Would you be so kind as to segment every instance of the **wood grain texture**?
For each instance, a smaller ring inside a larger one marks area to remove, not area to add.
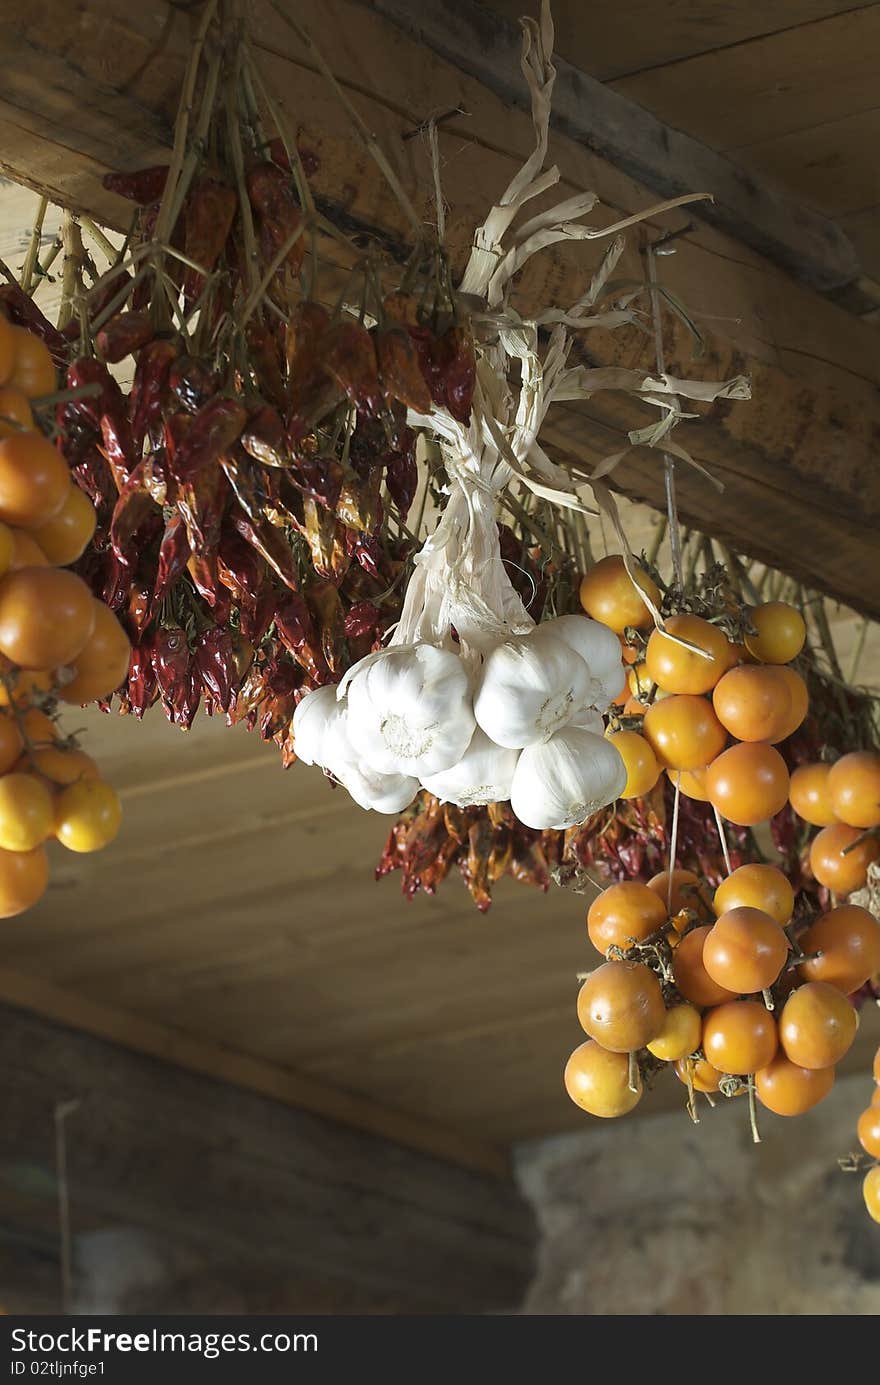
[[[55,1190],[52,1112],[58,1101],[79,1101],[67,1124],[70,1196],[77,1214],[161,1233],[168,1247],[190,1244],[210,1248],[220,1260],[232,1255],[263,1266],[280,1266],[285,1274],[330,1279],[387,1297],[400,1311],[478,1312],[515,1308],[528,1280],[532,1264],[533,1220],[512,1183],[447,1164],[238,1089],[123,1050],[5,1006],[0,1024],[0,1058],[4,1071],[4,1119],[0,1133],[0,1173],[39,1191],[54,1211]]]
[[[554,0],[553,11],[559,51],[568,61],[603,81],[645,70],[656,69],[700,54],[741,44],[762,35],[783,34],[811,22],[853,10],[870,7],[871,0],[772,0],[738,0],[734,3],[721,3],[717,0],[625,0],[622,4],[585,5],[582,0]],[[536,5],[517,0],[486,0],[486,5],[515,23],[522,13],[536,13]]]

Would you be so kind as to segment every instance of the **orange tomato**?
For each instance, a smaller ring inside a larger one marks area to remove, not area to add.
[[[811,842],[809,857],[810,869],[818,882],[838,894],[848,895],[864,886],[867,880],[868,865],[880,857],[880,844],[875,837],[868,837],[858,845],[854,845],[862,834],[861,829],[841,824],[835,824],[822,829]]]
[[[635,1092],[629,1088],[629,1061],[627,1055],[607,1051],[594,1040],[589,1040],[574,1050],[567,1063],[564,1074],[564,1082],[567,1093],[574,1103],[590,1114],[604,1118],[617,1118],[633,1110],[641,1098],[643,1089],[640,1076],[636,1073]]]
[[[620,754],[626,769],[627,781],[619,797],[626,799],[642,796],[651,790],[657,782],[660,772],[654,752],[648,741],[637,732],[624,730],[611,734],[608,738]],[[126,671],[129,666],[126,659]]]
[[[866,1174],[862,1186],[864,1202],[869,1215],[874,1221],[880,1223],[880,1165],[875,1165]]]
[[[13,368],[6,382],[30,399],[37,398],[51,393],[56,389],[57,373],[48,349],[36,335],[21,327],[12,327],[15,356]]]
[[[58,730],[55,722],[48,715],[36,708],[31,708],[24,712],[21,722],[22,730],[30,745],[35,748],[52,745],[58,739]]]
[[[681,793],[696,801],[709,802],[706,784],[707,768],[690,771],[682,771],[666,770],[667,776],[674,787],[678,783]]]
[[[684,934],[674,954],[672,967],[675,986],[685,1000],[702,1007],[718,1005],[735,998],[735,993],[718,984],[707,972],[703,962],[703,950],[706,939],[711,930],[709,925],[695,927]]]
[[[718,1090],[722,1073],[704,1059],[687,1057],[675,1061],[674,1068],[677,1076],[682,1083],[688,1086],[688,1071],[691,1079],[690,1085],[697,1091],[705,1093],[711,1093]]]
[[[852,1045],[858,1026],[857,1013],[847,998],[836,988],[824,982],[808,982],[794,990],[784,1004],[779,1021],[780,1043],[787,1057],[795,1065],[811,1069],[832,1067],[842,1058]]]
[[[47,559],[57,566],[67,566],[81,556],[94,534],[97,518],[93,504],[77,485],[71,484],[66,498],[61,508],[47,523],[42,525],[35,531],[34,538]]]
[[[862,1112],[858,1119],[857,1126],[857,1135],[860,1143],[867,1154],[876,1159],[880,1159],[880,1108],[872,1105]]]
[[[620,634],[628,627],[641,628],[651,624],[651,614],[640,593],[626,571],[623,558],[618,555],[609,555],[595,564],[581,580],[579,595],[582,608],[589,615]],[[655,604],[659,603],[660,594],[656,585],[640,566],[634,565],[633,570],[641,588]]]
[[[127,635],[114,613],[100,600],[93,601],[94,625],[92,633],[73,661],[76,677],[59,688],[59,696],[64,702],[82,704],[106,697],[116,689],[126,676],[129,668],[130,644]]]
[[[773,1015],[758,1001],[747,1000],[729,1002],[708,1011],[704,1016],[702,1045],[707,1061],[721,1072],[744,1076],[766,1067],[772,1060],[778,1048],[778,1031]]]
[[[851,904],[834,908],[816,920],[799,941],[803,952],[820,954],[799,968],[799,974],[804,980],[828,982],[847,994],[854,992],[880,969],[880,923],[867,909]]]
[[[830,765],[819,762],[800,766],[791,773],[789,800],[794,811],[805,821],[813,825],[821,827],[833,825],[838,819],[831,805],[828,782]]]
[[[48,693],[51,686],[51,676],[46,672],[18,668],[0,654],[0,707],[8,707],[11,700],[19,707],[27,706],[35,698]]]
[[[792,710],[789,690],[778,669],[769,665],[741,665],[731,669],[723,675],[713,690],[713,706],[720,724],[739,741],[763,741],[774,743],[785,736]]]
[[[48,860],[44,847],[38,846],[35,850],[26,852],[7,851],[0,849],[0,917],[5,918],[16,916],[36,904],[46,890],[49,875]]]
[[[682,868],[672,870],[671,915],[677,915],[683,910],[688,910],[707,918],[711,912],[710,895],[708,887],[692,871]],[[666,906],[669,893],[669,871],[662,871],[647,881],[647,887],[656,893]]]
[[[0,389],[0,437],[11,436],[23,430],[32,430],[34,426],[33,415],[27,397],[19,390],[3,385]]]
[[[0,652],[24,669],[49,670],[74,662],[94,630],[96,603],[84,581],[74,573],[50,567],[30,567],[9,573],[0,580]]]
[[[758,606],[750,610],[748,619],[758,633],[744,636],[745,647],[754,657],[767,664],[787,664],[800,653],[806,639],[806,627],[803,617],[795,607],[781,601],[772,601]]]
[[[778,977],[787,959],[789,947],[788,939],[777,921],[760,909],[748,907],[735,907],[721,914],[707,935],[703,950],[703,966],[711,979],[731,992],[751,994],[770,987]]]
[[[696,695],[709,692],[729,666],[729,643],[722,631],[702,618],[694,615],[673,615],[665,621],[667,634],[655,629],[649,638],[645,659],[648,674],[659,687],[670,693]],[[677,635],[705,652],[702,655],[675,642],[668,634]]]
[[[764,1106],[776,1114],[789,1117],[805,1113],[824,1099],[833,1088],[835,1077],[835,1068],[813,1069],[803,1068],[792,1063],[783,1052],[778,1052],[765,1068],[755,1072],[756,1095]]]
[[[0,311],[0,384],[8,381],[14,367],[15,357],[15,343],[14,328],[5,315]]]
[[[3,711],[0,715],[0,774],[5,774],[16,762],[23,748],[23,742],[16,718],[8,712]]]
[[[64,748],[56,746],[48,746],[35,750],[20,758],[16,767],[20,771],[33,773],[43,777],[53,786],[66,786],[82,779],[96,779],[100,777],[98,766],[87,754],[76,748]]]
[[[880,1086],[880,1045],[878,1048],[874,1056],[872,1069],[874,1081]]]
[[[68,849],[80,853],[89,853],[102,849],[115,838],[120,828],[122,812],[118,797],[112,787],[99,779],[81,778],[60,791],[56,800],[55,833],[59,842]]]
[[[645,700],[654,690],[654,683],[647,673],[646,665],[642,659],[628,670],[627,678],[629,691],[631,696],[640,700]]]
[[[667,918],[665,905],[652,890],[640,882],[626,881],[612,885],[600,893],[590,906],[587,917],[588,935],[594,947],[604,956],[610,947],[615,946],[624,950],[636,942],[641,942],[664,924]]]
[[[687,1003],[675,1005],[667,1010],[663,1023],[655,1038],[647,1043],[648,1050],[656,1057],[668,1062],[674,1062],[686,1058],[695,1052],[700,1045],[702,1029],[702,1020],[699,1009]]]
[[[785,925],[791,919],[794,907],[794,890],[784,873],[772,864],[745,864],[735,870],[715,890],[714,903],[715,912],[719,915],[731,909],[744,906],[763,911],[771,916],[778,924]]]
[[[54,818],[52,796],[44,782],[28,774],[11,772],[0,777],[0,849],[15,852],[30,852],[43,843],[52,834]]]
[[[789,788],[789,775],[784,759],[774,747],[761,742],[735,744],[724,751],[709,765],[706,775],[706,785],[711,803],[729,821],[742,826],[753,826],[768,819],[781,810],[787,801]]]
[[[786,723],[783,735],[780,739],[785,739],[793,734],[803,722],[808,711],[809,699],[807,687],[801,675],[791,668],[784,666],[777,666],[777,672],[784,681],[789,693],[791,705],[790,715]]]
[[[11,567],[15,551],[15,537],[16,531],[0,521],[0,576],[6,573]]]
[[[0,519],[11,525],[31,529],[47,522],[61,509],[69,492],[71,484],[68,468],[61,454],[39,432],[23,432],[0,438]]]
[[[724,749],[727,737],[707,699],[694,695],[680,694],[670,696],[651,705],[647,710],[644,721],[644,735],[652,747],[659,762],[668,768],[679,770],[694,770],[704,768]]]
[[[12,549],[9,562],[7,566],[7,571],[16,571],[25,567],[46,567],[50,565],[44,552],[31,534],[24,530],[10,528],[9,532],[12,538]]]
[[[660,984],[655,974],[642,963],[620,960],[606,962],[586,977],[578,993],[577,1006],[578,1019],[586,1033],[610,1052],[627,1053],[640,1049],[661,1031],[666,1013]]]
[[[828,778],[828,793],[832,809],[840,821],[851,826],[865,829],[880,826],[880,754],[873,751],[856,751],[845,755],[830,767]]]

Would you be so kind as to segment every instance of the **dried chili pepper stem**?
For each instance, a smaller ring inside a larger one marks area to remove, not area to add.
[[[306,228],[306,223],[302,220],[299,225],[285,241],[273,259],[263,278],[247,299],[238,317],[239,328],[243,328],[247,323],[266,293],[276,273],[286,259],[290,251],[302,236]]]
[[[187,140],[202,52],[211,25],[214,20],[219,0],[205,0],[190,54],[175,125],[172,158],[155,227],[156,240],[164,241],[170,238],[179,208],[174,206],[187,152]]]
[[[48,199],[45,195],[40,197],[26,257],[22,268],[20,284],[22,289],[25,293],[30,294],[32,281],[36,267],[44,219],[48,204]]]

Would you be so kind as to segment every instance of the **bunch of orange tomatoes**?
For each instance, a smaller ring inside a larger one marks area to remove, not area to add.
[[[880,757],[872,750],[845,755],[833,765],[805,765],[791,774],[777,745],[798,730],[808,710],[806,682],[791,664],[803,647],[807,628],[797,609],[775,601],[743,613],[741,642],[729,639],[718,622],[688,612],[670,616],[645,639],[652,617],[620,558],[607,558],[588,573],[580,587],[583,608],[625,637],[631,664],[620,713],[607,732],[624,757],[628,777],[624,797],[648,794],[664,771],[683,794],[711,803],[719,819],[719,854],[723,849],[723,820],[753,828],[791,804],[808,822],[822,826],[809,857],[815,877],[836,895],[835,906],[816,916],[795,915],[795,891],[783,871],[768,863],[748,863],[729,873],[714,892],[694,872],[671,868],[649,880],[614,883],[593,901],[586,920],[590,941],[607,960],[584,978],[576,1003],[579,1021],[588,1038],[572,1053],[565,1071],[566,1090],[577,1105],[594,1115],[613,1118],[631,1111],[642,1097],[644,1080],[668,1064],[687,1087],[692,1111],[695,1091],[735,1096],[747,1092],[753,1112],[757,1103],[780,1115],[795,1116],[818,1104],[833,1087],[835,1067],[853,1044],[859,1017],[849,997],[880,971],[880,921],[844,897],[865,883],[868,865],[880,852],[873,829],[880,827]],[[880,1134],[875,1109],[865,1125],[868,1152],[880,1156]],[[657,606],[661,595],[647,573],[636,571],[640,587]],[[876,1201],[880,1171],[869,1173]]]
[[[56,388],[56,371],[46,346],[35,336],[0,315],[0,918],[19,914],[37,902],[48,884],[49,866],[44,843],[52,837],[74,852],[92,852],[108,844],[119,830],[121,811],[116,793],[101,777],[93,760],[61,735],[55,716],[58,702],[83,704],[110,694],[127,674],[130,642],[115,616],[67,566],[79,558],[95,532],[95,514],[89,499],[72,483],[65,459],[36,425],[31,403],[49,397]]]
[[[869,1215],[874,1221],[880,1223],[880,1047],[877,1048],[873,1062],[874,1089],[871,1102],[858,1118],[857,1127],[858,1140],[867,1156],[875,1161],[865,1175],[862,1186],[865,1205]],[[851,1167],[854,1169],[858,1166],[854,1163]]]

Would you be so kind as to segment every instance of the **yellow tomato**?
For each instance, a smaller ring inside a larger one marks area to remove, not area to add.
[[[722,881],[715,892],[714,903],[715,912],[720,915],[734,908],[747,907],[764,911],[780,924],[785,925],[791,919],[794,907],[794,891],[788,879],[777,867],[767,864],[747,864],[738,868]]]
[[[789,800],[794,811],[805,821],[815,826],[824,827],[833,825],[838,819],[831,805],[828,783],[830,765],[819,762],[799,766],[791,773]]]
[[[706,698],[687,694],[677,694],[655,702],[647,710],[644,720],[644,736],[651,746],[658,760],[664,767],[676,770],[691,771],[704,768],[720,754],[726,743],[727,735]]]
[[[763,604],[749,611],[749,618],[757,633],[745,636],[745,646],[751,654],[762,662],[772,664],[787,664],[800,653],[806,639],[806,627],[803,617],[797,609],[787,603],[776,601]]]
[[[653,749],[645,737],[634,731],[620,731],[607,737],[620,754],[627,772],[627,781],[619,797],[626,799],[643,796],[653,788],[657,781],[660,771]]]
[[[36,904],[44,893],[48,883],[48,859],[44,847],[40,846],[33,851],[21,852],[0,850],[0,917],[5,918],[16,916]]]
[[[89,589],[80,577],[69,571],[48,567],[30,567],[9,573],[0,580],[0,652],[24,669],[49,670],[72,663],[83,648],[94,629],[96,604]]]
[[[73,660],[74,679],[59,688],[59,697],[65,702],[83,704],[108,696],[116,689],[126,676],[129,668],[130,646],[128,638],[115,614],[100,600],[93,600],[94,624],[92,633]]]
[[[626,570],[622,556],[610,555],[595,564],[582,578],[580,586],[580,602],[586,613],[620,634],[629,626],[641,629],[651,623],[652,616],[640,593],[645,592],[656,605],[661,597],[657,586],[639,566],[635,565],[634,569],[641,591],[634,585]]]
[[[880,826],[880,754],[874,751],[856,751],[845,755],[830,767],[828,775],[828,793],[833,811],[839,820],[851,826],[865,829]]]
[[[6,382],[30,399],[50,394],[56,389],[57,373],[49,351],[43,342],[34,334],[22,327],[12,327],[15,357],[11,373]]]
[[[34,533],[35,540],[49,561],[58,566],[66,566],[80,557],[94,534],[97,518],[93,504],[77,485],[72,484],[61,508],[47,523],[40,526]]]
[[[648,674],[658,686],[668,693],[698,695],[710,691],[730,665],[729,643],[722,631],[701,617],[683,614],[669,617],[666,621],[666,633],[655,629],[648,642],[645,660]],[[671,634],[687,641],[691,649],[670,638]]]
[[[629,1062],[628,1055],[608,1052],[594,1040],[588,1040],[572,1053],[565,1068],[564,1082],[567,1093],[575,1104],[592,1115],[604,1118],[616,1118],[628,1113],[637,1105],[642,1095],[641,1077],[636,1073],[635,1092],[629,1088]]]
[[[70,490],[71,483],[67,464],[62,456],[41,433],[32,431],[0,437],[0,519],[9,524],[31,530],[47,522],[60,510]]]
[[[121,806],[117,795],[110,785],[99,779],[81,779],[60,792],[56,801],[55,833],[58,839],[67,849],[81,853],[89,853],[102,849],[116,837],[121,823]]]
[[[0,777],[0,849],[15,852],[30,852],[43,843],[52,834],[54,817],[52,796],[44,782],[26,773],[11,772]]]
[[[702,1023],[700,1012],[695,1006],[685,1003],[672,1006],[667,1010],[663,1025],[656,1037],[646,1045],[648,1050],[655,1056],[664,1061],[674,1062],[692,1055],[701,1043]]]

